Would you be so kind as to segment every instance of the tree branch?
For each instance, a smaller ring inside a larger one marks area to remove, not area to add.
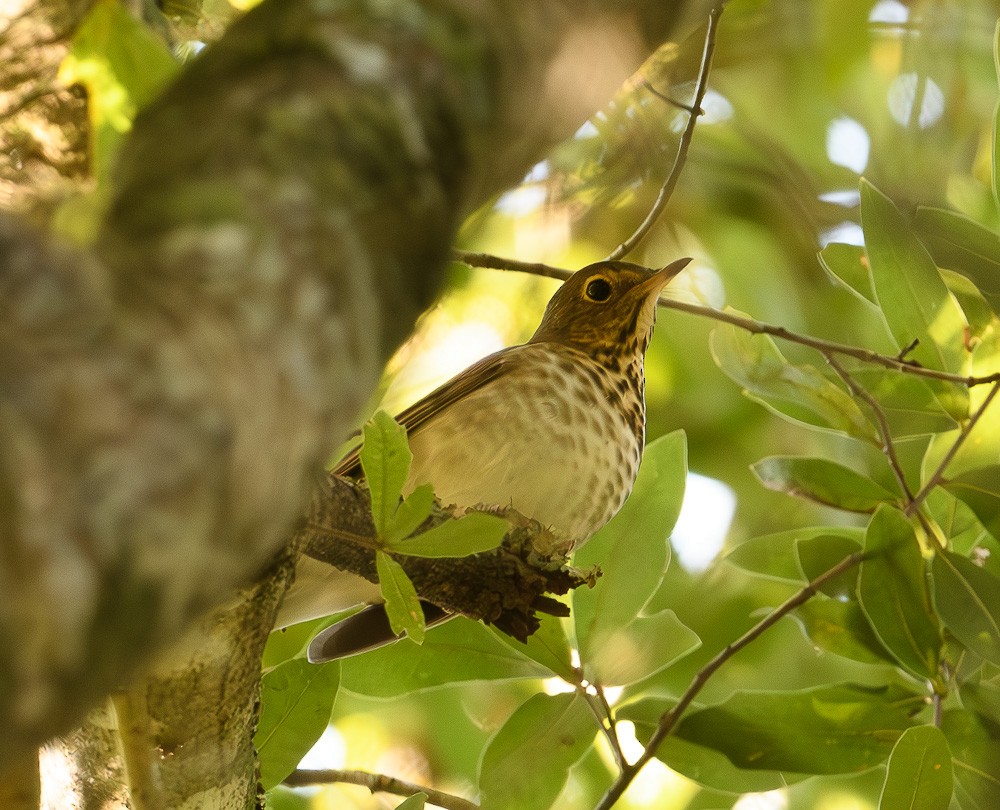
[[[370,773],[358,770],[340,770],[336,769],[310,770],[299,769],[294,771],[284,780],[284,784],[291,787],[338,783],[357,785],[366,788],[373,793],[380,792],[406,797],[422,793],[426,794],[430,803],[449,810],[478,810],[479,805],[466,799],[431,788],[418,785],[387,775]]]
[[[707,89],[716,44],[718,23],[724,8],[724,2],[719,2],[710,11],[701,62],[694,99],[688,110],[689,118],[680,138],[674,161],[669,173],[659,192],[653,205],[643,221],[631,236],[624,241],[607,256],[605,260],[619,260],[629,254],[647,234],[662,213],[674,190],[684,167],[698,117],[704,113],[701,106]],[[647,85],[657,96],[661,95],[647,83]]]
[[[864,556],[863,552],[855,552],[815,578],[735,641],[719,652],[697,672],[693,680],[674,706],[662,715],[654,732],[640,757],[632,764],[625,767],[597,806],[596,810],[609,810],[622,795],[642,768],[654,757],[659,746],[673,730],[683,714],[712,676],[719,669],[739,651],[755,640],[782,618],[814,596],[821,585],[860,563]]]
[[[783,340],[812,348],[825,355],[832,354],[848,356],[863,362],[880,366],[915,376],[940,380],[970,387],[1000,382],[1000,372],[982,376],[965,376],[923,367],[896,357],[884,355],[870,350],[813,337],[794,332],[785,328],[732,313],[661,296],[658,300],[658,306],[707,318],[732,325],[754,334],[767,334]],[[520,272],[562,280],[569,278],[574,271],[541,263],[529,263],[482,253],[455,251],[452,255],[454,260],[476,267]]]

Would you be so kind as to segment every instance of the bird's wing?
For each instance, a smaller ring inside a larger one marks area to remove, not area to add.
[[[515,346],[499,351],[480,360],[396,416],[396,421],[406,429],[410,437],[434,416],[471,392],[507,373],[510,367],[509,361],[511,353],[521,347]],[[331,472],[335,474],[359,479],[363,475],[360,464],[360,444],[338,462]]]

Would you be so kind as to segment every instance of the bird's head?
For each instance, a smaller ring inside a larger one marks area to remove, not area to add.
[[[567,345],[584,352],[604,365],[612,358],[629,359],[646,351],[655,320],[657,298],[664,286],[690,262],[691,258],[682,258],[658,270],[652,270],[626,262],[602,261],[583,268],[570,277],[554,295],[547,306],[541,323],[531,339],[530,343],[549,342]]]

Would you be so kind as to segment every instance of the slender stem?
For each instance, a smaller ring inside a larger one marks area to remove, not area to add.
[[[662,213],[674,190],[684,167],[698,117],[704,113],[701,107],[708,85],[708,81],[716,44],[718,24],[725,3],[719,2],[710,11],[701,62],[694,99],[689,110],[688,121],[680,138],[672,167],[653,205],[635,232],[610,253],[605,260],[618,260],[629,254],[645,237]]]
[[[800,334],[785,328],[720,310],[667,298],[661,296],[657,304],[664,308],[680,311],[732,325],[754,334],[767,334],[783,340],[812,348],[827,356],[831,354],[848,356],[863,362],[877,365],[911,375],[940,380],[970,387],[980,385],[1000,383],[1000,372],[982,376],[965,376],[923,367],[899,358],[880,354],[870,350]],[[455,260],[476,267],[521,272],[562,280],[569,278],[574,271],[540,263],[528,263],[487,254],[456,251],[454,255]]]
[[[420,793],[426,794],[430,803],[449,810],[478,810],[479,806],[469,800],[430,788],[414,784],[383,774],[375,774],[357,770],[345,770],[329,769],[319,770],[299,769],[294,771],[284,780],[284,784],[293,787],[297,787],[321,784],[343,783],[357,785],[367,788],[373,793],[380,792],[403,796],[411,796]]]
[[[578,684],[577,689],[589,706],[608,742],[617,766],[620,770],[626,767],[627,763],[617,735],[614,719],[609,705],[606,700],[602,700],[603,692],[598,692],[592,695],[584,684]]]
[[[871,408],[876,420],[879,434],[882,444],[882,451],[886,456],[899,485],[907,500],[907,504],[912,503],[914,499],[914,495],[907,482],[895,448],[889,424],[885,413],[877,399],[862,386],[857,383],[838,360],[833,355],[826,355],[827,362],[844,382],[853,395],[863,400]]]
[[[755,640],[782,618],[814,596],[822,584],[860,563],[864,556],[862,552],[855,552],[815,578],[740,637],[718,653],[698,671],[686,690],[675,705],[661,716],[654,732],[640,757],[632,764],[624,767],[595,810],[609,810],[622,795],[642,768],[654,757],[660,745],[671,733],[684,712],[718,669],[742,649]]]
[[[970,417],[958,436],[932,474],[905,510],[906,517],[911,517],[919,506],[929,494],[941,481],[947,468],[968,436],[990,404],[1000,390],[1000,379],[993,381],[992,387],[982,403]]]

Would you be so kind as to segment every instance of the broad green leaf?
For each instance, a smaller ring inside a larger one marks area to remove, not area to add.
[[[851,555],[861,551],[864,535],[859,531],[854,537],[832,535],[801,539],[796,543],[799,564],[805,579],[811,581],[838,564]],[[856,566],[821,584],[819,590],[830,597],[854,599],[860,567]]]
[[[427,631],[424,643],[419,646],[404,638],[400,642],[342,661],[342,686],[350,691],[375,697],[392,697],[459,682],[509,680],[551,677],[552,673],[547,666],[540,665],[514,647],[498,640],[491,631],[480,623],[460,616]]]
[[[529,637],[527,643],[523,643],[498,630],[491,628],[491,631],[497,639],[522,654],[551,670],[551,674],[558,676],[571,683],[576,679],[575,669],[572,663],[570,643],[562,621],[558,617],[542,614],[540,618],[540,628]]]
[[[920,342],[907,356],[928,367],[953,372],[960,372],[966,359],[963,337],[966,322],[963,314],[948,290],[933,260],[890,199],[865,180],[861,181],[861,213],[867,249],[876,295],[890,331],[900,349],[908,347],[915,339]]]
[[[818,647],[844,657],[867,664],[878,664],[895,663],[895,659],[888,653],[878,639],[857,603],[827,598],[814,597],[796,610],[792,615],[802,628],[809,640]]]
[[[952,430],[957,424],[954,418],[946,411],[932,388],[924,380],[914,376],[890,371],[880,368],[857,368],[851,370],[852,377],[878,401],[889,422],[893,437],[897,440],[907,437]]]
[[[363,428],[363,443],[360,453],[360,460],[371,495],[373,521],[379,537],[385,537],[393,522],[403,486],[406,481],[413,455],[407,446],[405,429],[384,411],[378,410]]]
[[[861,606],[878,638],[903,666],[920,677],[934,680],[938,677],[939,657],[942,640],[937,620],[930,602],[925,562],[911,524],[898,510],[883,505],[872,518],[866,533],[865,550],[866,558],[861,564],[858,586],[858,595]]]
[[[996,538],[1000,540],[1000,464],[969,471],[949,479],[944,483],[944,487],[953,495],[968,505],[985,528]]]
[[[862,545],[865,530],[851,527],[832,527],[823,526],[797,529],[752,538],[735,547],[724,559],[745,570],[773,578],[798,582],[806,582],[799,560],[799,544],[806,541],[821,543],[835,539],[844,539]]]
[[[265,790],[269,790],[280,782],[297,767],[300,760],[319,738],[328,725],[340,678],[339,661],[316,666],[301,657],[286,661],[263,675],[261,686],[261,713],[254,739],[260,762],[260,778]]]
[[[573,563],[578,566],[600,565],[603,573],[594,588],[578,588],[573,593],[573,611],[576,635],[582,662],[586,663],[596,650],[591,639],[597,633],[627,625],[637,616],[658,588],[669,561],[669,537],[680,510],[687,472],[685,434],[679,430],[653,441],[646,447],[633,490],[621,511],[576,553]]]
[[[584,675],[588,681],[606,686],[626,685],[637,682],[662,670],[699,647],[701,643],[697,634],[683,624],[671,609],[649,616],[641,616],[621,627],[600,625],[588,639],[589,654],[583,661]]]
[[[570,767],[590,748],[597,730],[596,721],[582,696],[575,692],[553,696],[535,694],[519,707],[488,744],[481,761],[479,782],[482,806],[491,810],[521,810],[550,807],[565,784]]]
[[[470,513],[457,520],[447,521],[423,533],[394,543],[390,548],[395,552],[415,556],[441,558],[462,557],[491,550],[500,545],[509,527],[505,520],[497,516],[480,513]]]
[[[941,730],[933,726],[918,726],[906,730],[896,743],[889,758],[886,776],[879,804],[880,810],[902,810],[906,808],[925,810],[947,810],[952,799],[953,785],[951,753],[946,739]]]
[[[924,696],[906,691],[899,687],[868,687],[855,684],[842,684],[790,692],[738,692],[721,704],[690,713],[679,724],[675,732],[680,738],[723,752],[737,767],[814,774],[851,773],[872,767],[886,760],[898,735],[913,724],[912,713],[924,705]]]
[[[996,810],[1000,805],[1000,741],[995,728],[980,723],[972,713],[959,710],[944,711],[941,726],[951,750],[955,793],[963,810]]]
[[[424,810],[425,805],[428,798],[427,794],[422,792],[410,796],[401,803],[396,806],[395,810]]]
[[[730,325],[723,325],[713,331],[710,341],[713,358],[722,371],[742,388],[747,397],[762,404],[777,415],[794,422],[841,432],[874,442],[878,441],[877,433],[851,396],[811,365],[793,365],[780,352],[772,339],[766,335],[751,335]]]
[[[963,706],[968,710],[974,711],[991,723],[1000,725],[1000,682],[995,678],[992,680],[975,682],[967,681],[961,685],[960,692]]]
[[[432,487],[426,484],[417,487],[400,503],[394,515],[383,539],[387,546],[394,547],[401,541],[410,536],[431,514],[433,507],[434,499]]]
[[[376,551],[376,565],[381,593],[384,600],[386,612],[393,632],[398,634],[404,631],[418,645],[423,642],[426,628],[422,609],[414,587],[402,567],[385,552]]]
[[[921,238],[930,251],[937,265],[956,271],[971,280],[986,300],[996,309],[1000,302],[1000,235],[962,214],[944,209],[928,207],[917,208],[914,225]]]
[[[868,261],[863,248],[858,246],[830,242],[818,255],[821,264],[831,278],[862,300],[874,306],[878,306]]]
[[[880,503],[891,502],[896,496],[875,482],[849,468],[824,458],[783,456],[770,456],[752,465],[753,472],[766,488],[778,491],[849,511],[868,513],[874,511]]]
[[[933,561],[934,591],[935,604],[942,620],[955,637],[967,647],[981,657],[1000,666],[1000,580],[968,558],[946,551],[936,553]]]
[[[87,108],[91,125],[91,152],[94,174],[100,179],[106,178],[118,147],[138,111],[152,100],[180,68],[163,42],[131,15],[121,3],[114,0],[97,0],[75,31],[70,48],[59,69],[59,81],[65,85],[80,84],[87,89]]]

